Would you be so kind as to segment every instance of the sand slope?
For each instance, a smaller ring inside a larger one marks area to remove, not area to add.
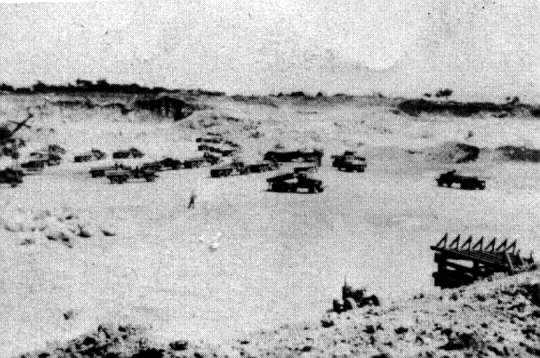
[[[265,179],[273,173],[218,179],[209,179],[208,168],[161,173],[156,183],[131,183],[119,186],[109,184],[105,179],[91,179],[86,170],[101,163],[66,163],[26,179],[19,188],[0,187],[3,203],[29,210],[68,208],[98,226],[110,227],[118,235],[77,240],[71,249],[52,241],[38,240],[35,245],[19,245],[23,237],[0,229],[0,319],[7,324],[0,327],[1,357],[35,348],[55,339],[66,339],[95,328],[101,322],[118,322],[150,325],[157,340],[168,341],[181,337],[219,342],[230,337],[287,322],[317,319],[338,292],[344,277],[355,285],[364,285],[388,303],[391,298],[431,288],[432,254],[427,248],[446,232],[516,238],[524,252],[539,251],[540,175],[537,164],[505,162],[487,159],[467,164],[454,165],[433,160],[406,150],[424,151],[450,141],[463,141],[471,129],[475,134],[467,143],[489,148],[504,144],[540,146],[540,122],[527,118],[415,118],[392,114],[390,105],[361,103],[313,104],[280,103],[277,107],[218,98],[204,99],[209,108],[177,123],[143,112],[133,112],[125,117],[115,110],[60,109],[33,97],[1,97],[1,119],[25,118],[26,106],[40,104],[32,131],[21,132],[29,142],[27,152],[55,142],[69,149],[68,156],[95,147],[108,151],[135,146],[148,153],[144,160],[169,155],[182,158],[197,154],[194,138],[204,132],[206,124],[213,123],[207,130],[219,131],[243,145],[245,157],[255,158],[278,142],[288,147],[321,147],[327,154],[318,175],[328,187],[321,195],[292,195],[267,192]],[[434,178],[442,170],[453,167],[489,178],[486,191],[469,192],[435,187]],[[342,173],[330,168],[328,156],[348,148],[357,149],[368,157],[368,172],[361,174]],[[184,209],[193,188],[200,194],[194,211]],[[75,315],[66,321],[63,314],[71,310]],[[252,135],[255,130],[262,134],[258,139]]]

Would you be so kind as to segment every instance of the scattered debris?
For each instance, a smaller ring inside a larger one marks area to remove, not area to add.
[[[97,235],[99,230],[66,208],[54,211],[44,210],[39,211],[33,210],[26,210],[8,205],[0,216],[0,227],[5,230],[17,234],[25,234],[21,244],[25,246],[35,244],[37,240],[46,239],[59,242],[71,248],[78,238],[89,238]],[[105,230],[103,232],[105,236]]]

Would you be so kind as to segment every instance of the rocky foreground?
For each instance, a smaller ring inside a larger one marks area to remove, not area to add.
[[[419,294],[410,299],[385,306],[359,309],[340,314],[328,313],[318,323],[287,325],[271,331],[262,331],[219,346],[181,340],[165,344],[154,343],[150,338],[151,330],[147,328],[130,326],[111,327],[101,326],[96,331],[63,344],[51,347],[43,351],[25,354],[21,357],[190,357],[264,357],[320,356],[343,357],[351,356],[374,357],[540,357],[540,273],[535,271],[528,273],[481,282],[468,287],[443,291],[438,294]]]

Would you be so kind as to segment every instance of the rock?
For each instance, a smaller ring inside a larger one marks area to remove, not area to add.
[[[374,326],[372,325],[367,325],[364,330],[364,332],[370,334],[374,334],[375,332],[376,331]]]
[[[20,245],[24,246],[28,245],[32,245],[35,244],[35,239],[33,238],[26,238],[22,241],[21,241]]]
[[[466,349],[477,348],[480,344],[480,340],[478,336],[474,333],[470,332],[457,332],[457,333],[449,335],[448,339],[448,343],[438,348],[448,350],[462,350]]]
[[[111,231],[106,229],[102,229],[101,232],[102,232],[104,236],[114,236],[117,234]]]
[[[321,326],[324,328],[328,328],[334,326],[334,324],[335,324],[333,320],[328,319],[325,319],[321,320]]]
[[[396,328],[395,331],[398,334],[403,334],[408,332],[408,328],[400,326],[401,327]]]
[[[75,313],[74,310],[69,310],[63,313],[63,315],[64,319],[67,320],[73,319],[75,317]]]
[[[78,236],[84,238],[90,238],[92,236],[88,229],[87,230],[85,226],[79,225],[79,231]]]

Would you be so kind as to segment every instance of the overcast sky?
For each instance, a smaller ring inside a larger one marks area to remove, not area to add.
[[[454,88],[457,98],[467,97],[497,99],[513,94],[539,98],[540,66],[540,10],[538,0],[495,1],[479,0],[371,1],[313,0],[112,1],[82,2],[0,4],[0,81],[25,86],[36,81],[63,83],[79,78],[92,79],[105,78],[111,82],[133,82],[153,86],[214,89],[234,93],[271,93],[295,90],[358,93],[380,92],[392,95],[416,95],[442,87]]]

